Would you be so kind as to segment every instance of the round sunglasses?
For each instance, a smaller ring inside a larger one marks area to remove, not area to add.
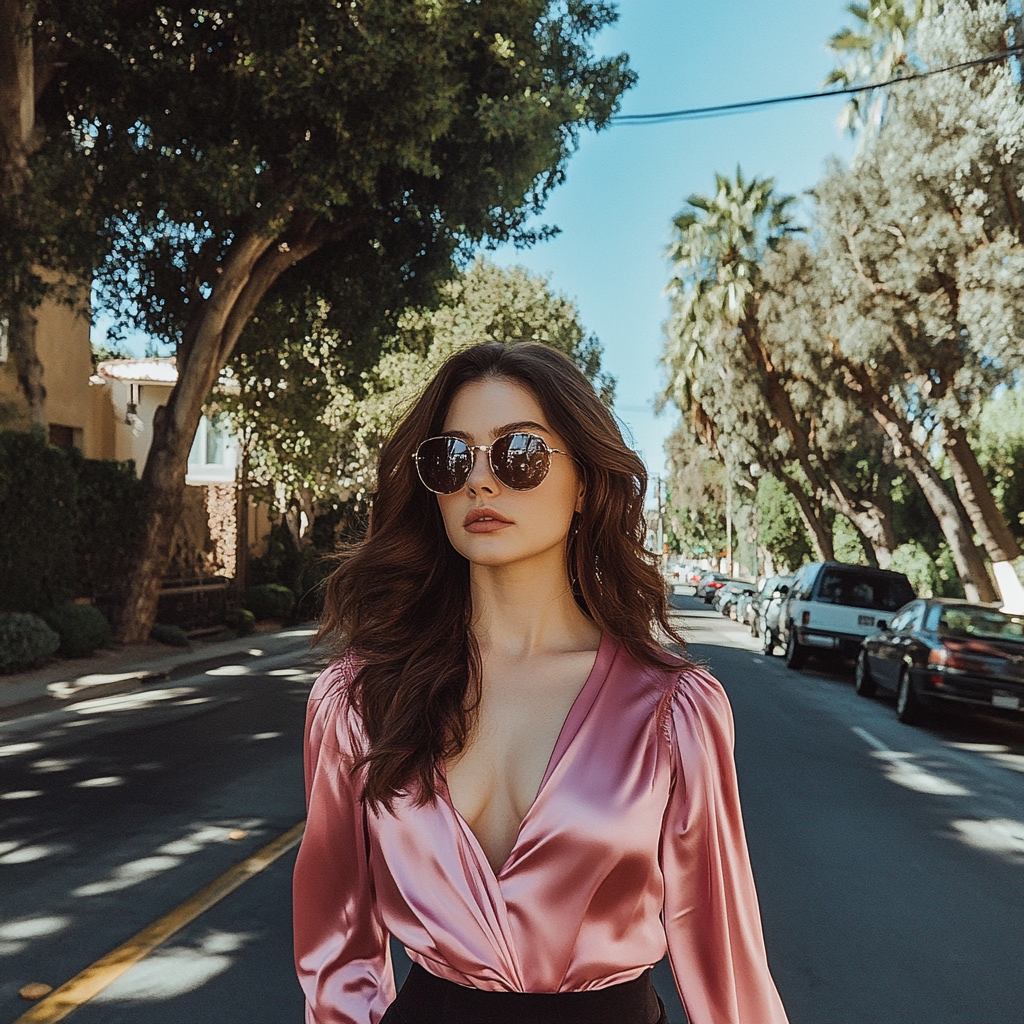
[[[413,456],[420,480],[431,491],[438,494],[452,494],[462,489],[472,472],[477,452],[486,452],[491,472],[500,483],[514,490],[527,490],[537,487],[549,473],[552,454],[570,455],[569,453],[549,447],[541,436],[526,432],[512,432],[499,437],[490,445],[469,445],[458,437],[448,435],[429,438],[420,444]]]

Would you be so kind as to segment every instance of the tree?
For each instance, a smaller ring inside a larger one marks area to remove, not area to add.
[[[1020,197],[1024,182],[1024,165],[1018,152],[1024,109],[1011,69],[994,66],[946,74],[940,87],[933,78],[892,100],[889,116],[877,139],[851,170],[831,174],[818,188],[823,245],[843,299],[834,312],[834,332],[840,352],[851,362],[851,377],[877,416],[887,416],[890,431],[916,431],[919,445],[938,444],[950,466],[958,498],[993,563],[1010,562],[1021,552],[986,482],[967,433],[983,398],[1021,368],[1022,356],[1018,339],[1024,331],[1024,299],[1017,284],[1024,273]],[[923,58],[936,67],[999,48],[1015,21],[1004,4],[969,5],[958,0],[947,4],[942,15],[918,27],[918,46]]]
[[[423,301],[451,265],[452,254],[483,240],[528,239],[522,224],[560,180],[581,128],[603,126],[632,78],[623,57],[593,58],[590,41],[615,15],[605,2],[526,0],[500,6],[448,0],[360,0],[348,5],[289,0],[270,5],[241,0],[219,10],[176,5],[142,9],[126,4],[123,18],[80,0],[50,14],[70,35],[74,56],[51,87],[51,136],[39,155],[61,170],[63,187],[104,212],[100,239],[109,247],[97,267],[96,285],[108,311],[176,347],[179,379],[154,421],[154,438],[143,474],[151,495],[149,535],[130,587],[122,633],[130,641],[147,635],[182,498],[187,455],[205,401],[243,331],[267,296],[296,311],[310,297],[330,296],[341,347],[335,357],[349,365],[370,365],[382,333],[409,302]]]
[[[584,331],[573,303],[551,292],[547,281],[520,268],[504,269],[479,258],[464,272],[442,285],[432,306],[405,311],[376,365],[355,378],[331,356],[339,342],[331,335],[326,301],[308,304],[304,320],[286,317],[281,309],[267,304],[243,335],[228,367],[229,385],[217,399],[243,440],[248,485],[256,498],[280,510],[300,552],[310,541],[318,513],[330,500],[365,499],[372,484],[379,447],[402,413],[451,353],[490,339],[508,343],[538,340],[570,355],[611,405],[615,382],[601,371],[601,345]],[[271,330],[278,336],[275,349],[260,335]]]
[[[829,39],[828,46],[839,58],[840,64],[826,79],[825,86],[835,85],[845,87],[881,83],[918,70],[912,51],[913,30],[923,18],[934,16],[941,8],[940,0],[873,0],[867,5],[851,3],[846,10],[854,17],[856,28],[846,26]],[[851,95],[839,121],[850,133],[866,135],[868,130],[877,130],[884,118],[886,95],[882,90],[872,90],[865,93]]]
[[[758,543],[768,552],[776,566],[794,570],[811,559],[811,549],[807,533],[800,514],[800,509],[786,485],[770,473],[759,480],[756,498],[756,509],[758,528]]]
[[[812,428],[816,404],[807,395],[799,409],[776,356],[763,333],[760,310],[767,291],[762,272],[762,262],[794,232],[786,211],[792,199],[775,196],[771,179],[745,182],[739,170],[734,183],[718,175],[714,197],[691,196],[686,210],[675,220],[675,237],[670,249],[676,272],[670,291],[673,313],[666,327],[665,361],[671,378],[666,394],[690,412],[705,443],[717,445],[729,467],[757,464],[773,473],[791,490],[821,558],[833,558],[831,530],[826,523],[826,504],[845,515],[863,536],[879,565],[887,566],[895,545],[891,527],[890,475],[861,473],[858,460],[849,458],[850,439],[844,434],[830,449],[823,445],[826,427]],[[884,439],[869,430],[857,443],[881,445]],[[885,459],[875,461],[884,469]]]

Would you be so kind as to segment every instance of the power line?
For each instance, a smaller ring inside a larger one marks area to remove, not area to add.
[[[866,92],[894,85],[907,83],[940,74],[999,62],[1024,52],[1024,47],[1015,47],[1005,51],[950,66],[892,78],[886,81],[870,85],[852,86],[825,92],[806,93],[734,103],[645,114],[633,114],[613,115],[610,121],[615,124],[656,124],[705,119],[725,116],[750,110],[789,103]]]

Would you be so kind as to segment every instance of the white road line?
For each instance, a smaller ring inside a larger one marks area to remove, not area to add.
[[[852,726],[852,731],[866,742],[870,746],[879,751],[892,753],[894,752],[881,741],[866,730],[858,726]]]

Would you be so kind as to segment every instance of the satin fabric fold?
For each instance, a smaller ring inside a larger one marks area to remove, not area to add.
[[[348,698],[359,660],[350,653],[323,672],[310,693],[305,758],[308,819],[294,874],[295,961],[311,1024],[377,1024],[395,993],[386,939],[393,934],[422,968],[458,984],[494,992],[581,992],[633,980],[668,953],[690,1024],[784,1024],[787,1018],[768,970],[755,891],[745,843],[732,756],[733,730],[728,700],[717,681],[699,668],[637,665],[611,636],[604,635],[593,669],[565,720],[538,792],[505,864],[495,874],[468,825],[453,807],[441,775],[437,800],[418,808],[410,795],[395,802],[392,813],[365,811],[350,771],[353,756],[366,742],[357,713]]]

